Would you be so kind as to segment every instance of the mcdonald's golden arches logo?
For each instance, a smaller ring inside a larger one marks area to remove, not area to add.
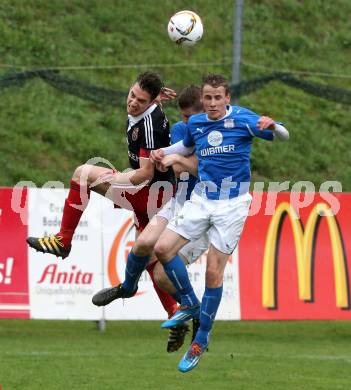
[[[288,215],[292,228],[296,256],[297,266],[299,299],[305,301],[312,301],[312,272],[314,249],[317,240],[318,226],[321,216],[325,217],[328,227],[332,250],[335,288],[336,302],[336,306],[342,309],[349,308],[348,279],[347,281],[346,261],[343,247],[342,238],[336,219],[329,206],[324,203],[317,203],[310,213],[304,229],[300,219],[295,209],[287,202],[283,202],[278,205],[273,215],[268,229],[264,251],[263,266],[262,295],[262,303],[263,307],[270,309],[276,308],[276,274],[278,255],[277,250],[281,232],[282,224]]]

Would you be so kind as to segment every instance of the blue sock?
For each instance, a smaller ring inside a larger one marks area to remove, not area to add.
[[[184,305],[191,306],[198,305],[199,301],[196,296],[190,282],[186,267],[181,258],[177,254],[172,260],[162,265],[167,275],[172,282],[175,288],[177,289],[181,296],[181,304]]]
[[[177,303],[181,304],[181,294],[177,291],[174,293],[170,294],[177,302]]]
[[[216,314],[221,301],[223,286],[216,288],[212,288],[206,287],[205,290],[204,295],[202,299],[200,311],[200,327],[197,333],[194,341],[198,342],[200,344],[204,347],[208,345],[210,331],[211,331]]]
[[[138,256],[131,252],[128,255],[128,257],[125,272],[125,280],[122,285],[125,290],[129,292],[134,292],[137,288],[138,282],[142,273],[145,269],[149,261],[149,256]]]

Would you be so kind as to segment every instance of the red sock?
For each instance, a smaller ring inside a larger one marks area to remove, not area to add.
[[[57,234],[62,237],[62,242],[65,247],[67,247],[71,245],[72,238],[76,228],[85,209],[89,201],[90,193],[90,189],[86,186],[82,186],[78,183],[72,180],[71,179],[70,186],[70,190],[64,206],[63,215],[60,230]]]
[[[178,307],[178,305],[175,299],[168,293],[160,289],[155,282],[153,272],[156,262],[155,262],[145,267],[148,272],[150,276],[153,283],[153,286],[164,308],[168,314],[169,318],[175,313]]]

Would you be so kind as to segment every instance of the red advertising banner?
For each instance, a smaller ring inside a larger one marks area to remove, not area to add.
[[[233,270],[231,275],[239,275],[239,284],[236,279],[227,283],[233,290],[227,303],[234,310],[223,310],[223,318],[240,318],[245,320],[266,319],[351,319],[350,275],[351,255],[351,194],[311,193],[266,193],[255,192],[253,196],[253,203],[238,247],[239,271]],[[118,283],[122,276],[125,257],[133,241],[128,233],[131,227],[130,215],[113,215],[99,197],[91,207],[77,234],[71,258],[66,262],[57,262],[56,258],[30,251],[30,265],[26,240],[27,235],[41,235],[50,226],[48,233],[54,233],[61,212],[59,206],[64,200],[64,193],[61,198],[49,197],[49,190],[39,190],[46,198],[40,198],[38,189],[25,190],[0,188],[0,318],[64,318],[93,319],[100,318],[101,313],[90,302],[93,292],[104,286]],[[125,309],[117,303],[106,310],[108,320],[126,318]],[[143,315],[137,300],[128,302],[128,310],[136,319]],[[204,275],[204,270],[193,265],[195,274]],[[151,294],[140,294],[138,299],[148,296],[153,303],[156,298]],[[147,281],[142,282],[140,292],[146,291]],[[159,318],[161,314],[156,310],[152,318]],[[32,201],[29,215],[28,201]]]
[[[29,318],[30,313],[29,308],[28,269],[28,261],[26,240],[27,234],[27,190],[19,190],[7,188],[1,188],[0,191],[0,318]],[[21,209],[21,214],[13,211],[11,203],[14,200],[12,196],[14,191],[18,191],[18,205]]]
[[[287,193],[254,193],[252,212],[257,214],[248,217],[239,246],[239,273],[241,316],[243,320],[260,319],[351,319],[350,296],[351,236],[351,194],[313,193],[309,194]],[[256,207],[261,200],[261,207]]]

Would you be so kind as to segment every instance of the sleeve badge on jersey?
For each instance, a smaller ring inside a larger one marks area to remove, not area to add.
[[[234,128],[235,125],[234,120],[235,119],[225,119],[224,122],[224,128]]]
[[[132,136],[132,140],[135,141],[137,140],[139,131],[139,127],[138,129],[137,127],[133,129]]]

